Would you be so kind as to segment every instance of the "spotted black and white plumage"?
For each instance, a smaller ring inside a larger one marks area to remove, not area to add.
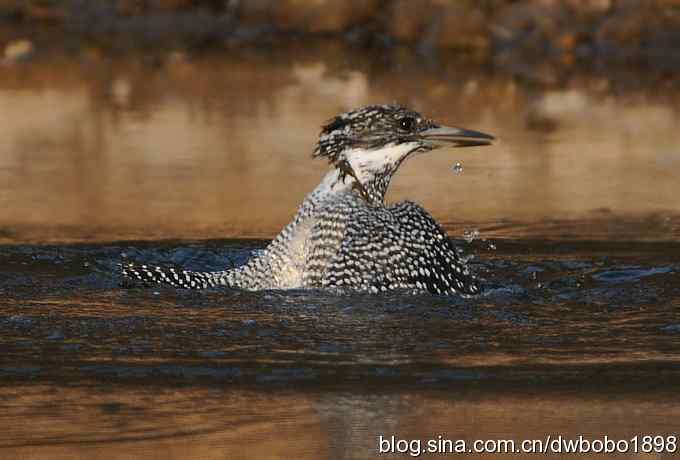
[[[439,294],[463,293],[472,295],[479,293],[479,285],[447,235],[428,213],[418,205],[408,200],[389,207],[373,208],[359,205],[353,217],[347,224],[345,234],[338,251],[329,262],[322,283],[323,287],[347,287],[375,293],[399,289],[422,291]]]
[[[180,270],[170,267],[149,266],[144,264],[126,263],[122,265],[122,276],[126,285],[139,281],[152,284],[164,284],[178,288],[201,289],[216,287],[220,285],[212,274],[208,272],[196,272],[184,270]]]
[[[475,131],[443,127],[413,111],[399,106],[381,105],[367,107],[340,115],[324,125],[314,155],[328,160],[332,168],[315,190],[306,197],[294,218],[270,244],[265,250],[252,257],[246,264],[235,269],[215,272],[196,272],[130,263],[122,265],[124,283],[164,284],[181,288],[206,288],[224,286],[249,290],[307,288],[337,288],[376,293],[399,289],[420,292],[473,295],[479,293],[478,283],[451,241],[432,217],[419,205],[406,201],[389,206],[383,201],[392,177],[403,161],[413,154],[445,146],[465,146],[488,145],[493,137]]]

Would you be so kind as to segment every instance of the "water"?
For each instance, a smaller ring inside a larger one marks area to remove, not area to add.
[[[609,69],[575,74],[565,87],[541,88],[446,54],[434,63],[399,54],[375,56],[340,47],[312,44],[300,48],[193,56],[179,52],[111,57],[89,50],[74,56],[50,56],[22,65],[3,68],[0,85],[0,243],[180,239],[270,238],[289,221],[297,206],[328,169],[324,161],[310,159],[321,124],[338,112],[370,103],[398,101],[423,111],[440,122],[490,133],[499,138],[498,146],[433,152],[407,161],[394,179],[388,198],[393,201],[408,198],[422,204],[456,236],[462,227],[474,227],[489,236],[588,239],[677,240],[680,233],[680,183],[673,172],[679,167],[680,84],[663,73]],[[450,167],[457,161],[465,165],[465,174],[451,174]]]
[[[219,241],[186,245],[11,246],[2,248],[0,279],[3,299],[1,327],[4,377],[30,376],[50,378],[115,376],[134,379],[159,375],[244,383],[271,382],[382,381],[445,383],[459,380],[504,381],[526,372],[557,383],[568,377],[586,381],[591,372],[617,374],[650,362],[673,369],[678,360],[680,317],[677,313],[680,244],[601,244],[596,254],[590,244],[500,243],[494,252],[479,245],[471,265],[484,281],[485,291],[481,297],[470,299],[424,295],[333,295],[312,291],[248,293],[226,289],[195,292],[161,288],[119,289],[116,266],[121,252],[150,264],[173,262],[189,268],[215,269],[244,259],[251,249],[236,241]]]
[[[106,455],[136,456],[159,450],[175,457],[267,458],[294,453],[301,458],[317,458],[321,450],[330,458],[368,458],[375,450],[377,433],[408,438],[519,439],[547,434],[630,437],[641,433],[669,434],[680,411],[676,396],[680,383],[680,282],[680,245],[665,243],[567,243],[498,241],[494,252],[477,239],[467,249],[476,252],[471,266],[484,279],[485,295],[474,299],[425,296],[330,295],[306,291],[246,293],[226,289],[194,292],[163,288],[119,290],[115,267],[121,253],[149,263],[177,263],[190,268],[212,269],[240,261],[265,242],[230,241],[3,247],[0,258],[0,349],[0,424],[7,427],[0,436],[3,458],[21,458],[28,453],[51,458],[87,458],[106,448]]]
[[[168,458],[374,458],[379,434],[404,438],[523,439],[552,435],[624,438],[671,434],[680,415],[680,240],[677,109],[680,92],[674,84],[624,72],[581,73],[563,88],[540,88],[468,63],[424,62],[403,56],[375,57],[328,45],[315,45],[306,50],[194,56],[179,53],[108,57],[91,50],[76,56],[49,56],[0,72],[0,397],[0,458],[133,458],[156,454]],[[412,199],[430,209],[468,256],[485,289],[481,297],[332,295],[311,291],[249,293],[225,289],[191,292],[164,288],[120,289],[117,265],[123,258],[211,271],[242,263],[284,225],[327,166],[309,159],[319,124],[338,111],[368,103],[396,100],[420,108],[443,122],[492,133],[502,139],[498,147],[454,151],[465,164],[465,174],[451,173],[452,155],[443,151],[411,160],[397,178],[389,200]],[[631,453],[600,458],[642,458]]]

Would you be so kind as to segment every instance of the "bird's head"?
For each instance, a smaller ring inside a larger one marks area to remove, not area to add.
[[[325,158],[340,171],[343,181],[348,177],[355,181],[355,186],[367,200],[382,202],[391,178],[403,161],[414,153],[434,150],[441,147],[463,147],[489,145],[495,137],[480,132],[458,128],[442,126],[416,112],[401,106],[385,105],[373,105],[338,115],[323,126],[314,156]]]

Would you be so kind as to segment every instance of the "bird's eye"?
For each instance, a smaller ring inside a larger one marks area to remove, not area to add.
[[[414,127],[416,123],[415,119],[411,117],[404,117],[399,120],[399,127],[403,130],[407,131],[411,131]]]

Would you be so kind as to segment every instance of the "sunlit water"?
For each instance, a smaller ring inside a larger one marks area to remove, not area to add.
[[[676,240],[680,237],[680,184],[675,173],[680,166],[680,82],[643,69],[632,75],[616,68],[573,77],[561,88],[541,88],[445,54],[436,63],[403,55],[367,55],[340,47],[307,45],[299,48],[197,56],[175,53],[108,58],[91,51],[68,57],[48,57],[23,65],[2,67],[0,81],[0,242],[93,241],[125,239],[271,237],[288,221],[303,198],[328,170],[324,161],[311,158],[321,123],[340,112],[370,103],[401,102],[443,123],[493,133],[500,141],[495,147],[441,150],[409,160],[396,177],[388,198],[393,201],[408,198],[424,205],[455,236],[460,236],[465,226],[483,229],[485,234],[506,237],[553,237]],[[459,174],[453,169],[458,162],[465,169]]]
[[[680,218],[678,89],[650,83],[636,88],[630,75],[578,77],[560,89],[538,88],[470,65],[390,57],[381,61],[332,46],[304,52],[190,57],[180,53],[110,59],[91,52],[4,68],[0,76],[0,235],[0,325],[0,458],[130,458],[153,455],[165,458],[374,458],[379,434],[416,438],[533,438],[550,434],[625,437],[672,432],[680,414]],[[284,225],[327,167],[309,158],[320,124],[336,112],[368,103],[398,100],[447,123],[490,132],[503,140],[496,148],[439,151],[406,164],[389,199],[413,198],[432,211],[467,254],[485,290],[479,297],[333,295],[307,291],[250,293],[224,289],[193,292],[163,288],[120,289],[117,264],[124,259],[210,271],[242,263]],[[653,458],[631,454],[611,458]]]

